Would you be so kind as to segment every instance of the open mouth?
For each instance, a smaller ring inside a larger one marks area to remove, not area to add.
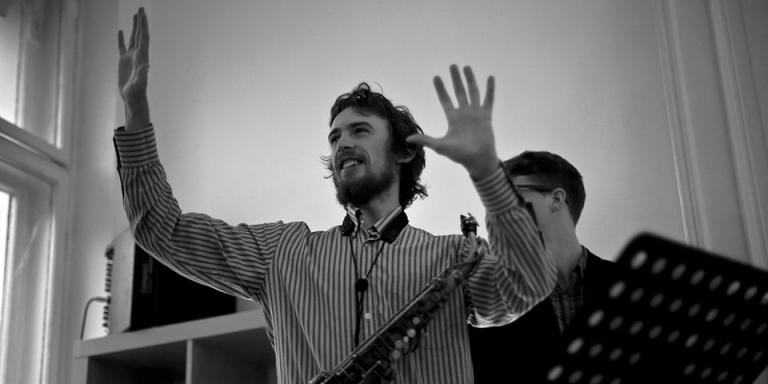
[[[337,169],[340,174],[343,174],[351,171],[365,162],[362,157],[349,153],[350,154],[345,154],[339,157],[337,164]]]
[[[342,171],[356,166],[360,164],[360,162],[356,160],[350,159],[349,159],[342,162],[341,169]]]

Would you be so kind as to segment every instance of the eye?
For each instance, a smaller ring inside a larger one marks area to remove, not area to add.
[[[359,128],[355,128],[354,132],[356,133],[354,134],[363,134],[368,132],[368,131],[367,127],[357,127]]]
[[[329,144],[334,144],[338,141],[339,135],[335,134],[331,135],[329,135],[328,140]]]

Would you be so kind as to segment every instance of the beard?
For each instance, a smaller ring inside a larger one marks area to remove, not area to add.
[[[336,174],[333,175],[333,180],[336,191],[336,197],[339,203],[343,206],[350,204],[356,207],[359,207],[371,201],[372,199],[388,189],[394,182],[396,175],[396,166],[388,161],[385,167],[382,171],[377,173],[369,172],[362,176],[356,178],[345,180],[340,180]]]

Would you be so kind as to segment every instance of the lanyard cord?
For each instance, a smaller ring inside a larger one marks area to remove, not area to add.
[[[356,322],[354,336],[354,344],[353,348],[359,345],[360,332],[361,326],[361,320],[365,295],[368,287],[368,279],[382,252],[385,243],[383,241],[377,252],[373,261],[364,276],[360,275],[356,259],[354,244],[352,242],[352,238],[348,237],[355,274],[356,279],[355,284],[355,304]]]

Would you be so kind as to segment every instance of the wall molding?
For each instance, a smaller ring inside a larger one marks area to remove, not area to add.
[[[747,39],[741,1],[704,0],[699,2],[678,3],[672,0],[656,0],[654,5],[658,46],[668,119],[685,236],[688,243],[699,247],[735,253],[728,255],[768,270],[768,206],[759,197],[768,195],[768,151],[751,62],[750,46]]]
[[[727,118],[727,131],[731,140],[734,169],[737,180],[737,191],[748,245],[750,260],[753,265],[768,269],[768,211],[760,196],[768,196],[768,149],[762,129],[762,120],[759,107],[749,48],[740,1],[709,0],[709,8],[722,86],[723,99]]]
[[[693,157],[689,147],[691,142],[691,124],[685,117],[684,107],[685,103],[683,99],[685,91],[681,81],[682,64],[680,63],[679,50],[676,46],[678,40],[673,35],[676,27],[672,14],[671,3],[667,0],[655,0],[655,15],[656,31],[665,97],[669,132],[672,145],[676,180],[678,187],[684,234],[686,242],[694,246],[703,247],[703,225],[701,216],[697,214],[700,208],[697,203],[700,199],[693,178]]]

